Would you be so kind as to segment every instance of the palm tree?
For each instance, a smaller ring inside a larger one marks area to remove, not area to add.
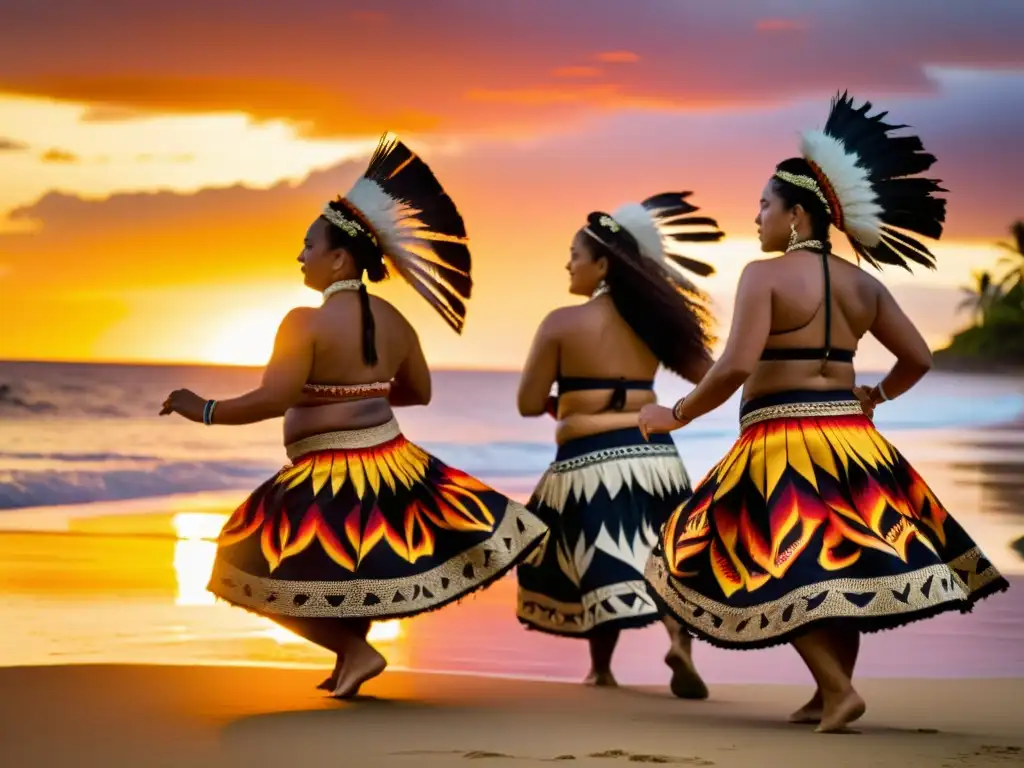
[[[1007,270],[998,285],[1003,293],[1008,293],[1019,285],[1024,285],[1024,220],[1019,220],[1009,227],[1015,243],[1000,242],[999,246],[1010,252],[1000,258],[998,264],[1006,266]]]
[[[975,281],[972,286],[962,286],[960,290],[965,295],[958,306],[957,311],[970,311],[976,325],[983,326],[993,306],[1003,295],[1000,284],[993,282],[991,274],[987,271],[974,271],[972,275]]]

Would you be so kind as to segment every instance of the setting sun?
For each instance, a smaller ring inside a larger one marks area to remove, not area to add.
[[[212,332],[200,355],[205,362],[228,365],[263,365],[269,360],[273,347],[276,332],[284,314],[272,310],[255,309],[234,314],[222,327]]]

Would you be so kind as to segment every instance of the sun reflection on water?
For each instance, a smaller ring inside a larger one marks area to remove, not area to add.
[[[216,553],[216,538],[230,515],[225,514],[192,512],[180,512],[173,516],[172,523],[177,539],[174,550],[173,565],[177,585],[175,604],[181,606],[216,606],[216,599],[206,588],[214,564]],[[268,619],[253,616],[264,627],[259,634],[281,645],[305,643],[304,639]],[[397,641],[402,635],[402,628],[400,619],[372,623],[367,639],[373,643]]]

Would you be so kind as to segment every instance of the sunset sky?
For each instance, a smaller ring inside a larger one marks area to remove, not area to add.
[[[416,323],[433,365],[518,369],[542,315],[568,301],[565,267],[570,240],[588,213],[666,190],[693,189],[695,202],[728,233],[724,243],[691,250],[720,268],[703,286],[714,296],[724,334],[739,270],[758,254],[753,222],[761,189],[776,162],[796,153],[799,130],[822,126],[832,94],[843,88],[890,111],[893,121],[911,125],[940,160],[932,169],[950,191],[947,227],[936,273],[885,272],[883,277],[934,346],[968,319],[955,313],[959,285],[969,282],[972,269],[992,266],[1011,221],[1024,217],[1024,45],[1024,4],[1016,0],[837,0],[702,2],[687,0],[292,0],[285,2],[214,0],[152,4],[123,0],[0,0],[0,358],[264,363],[278,321],[290,307],[320,300],[302,284],[296,261],[305,229],[326,200],[348,189],[383,130],[393,130],[425,158],[462,209],[472,241],[475,285],[465,333],[459,338],[405,285],[395,281],[379,289]],[[886,364],[876,345],[866,345],[861,364]]]

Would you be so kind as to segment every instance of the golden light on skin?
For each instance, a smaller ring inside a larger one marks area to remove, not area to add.
[[[87,119],[89,107],[82,105],[0,95],[0,121],[4,137],[29,146],[25,150],[0,152],[0,229],[24,228],[27,224],[5,221],[7,211],[32,202],[54,188],[88,198],[104,197],[113,193],[164,190],[190,194],[204,188],[242,184],[266,188],[285,180],[299,180],[314,170],[327,168],[349,158],[368,156],[377,144],[377,135],[363,140],[313,140],[299,137],[294,127],[280,120],[256,124],[243,114],[149,117],[102,122]],[[55,149],[74,158],[71,162],[43,162],[43,155]]]

